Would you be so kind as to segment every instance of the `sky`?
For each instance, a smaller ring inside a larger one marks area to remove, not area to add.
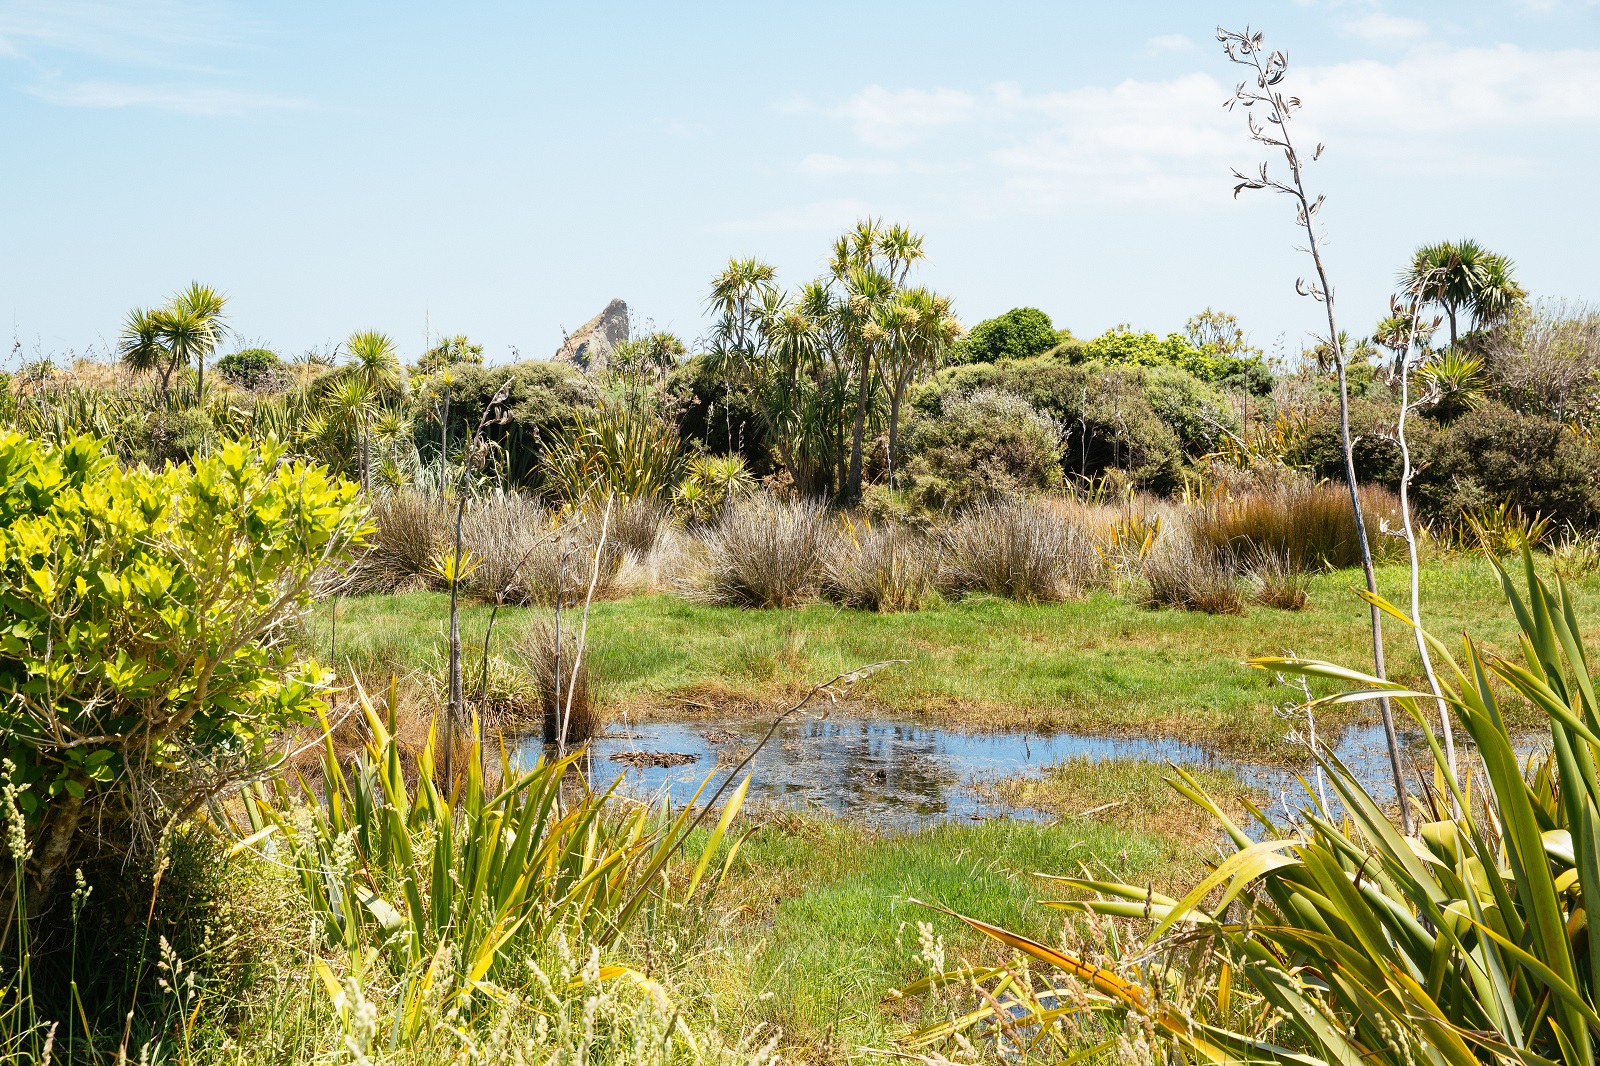
[[[1421,243],[1469,235],[1514,259],[1523,284],[1538,297],[1600,299],[1596,173],[1600,171],[1600,5],[1593,1],[1095,3],[1051,2],[483,3],[0,0],[0,315],[11,334],[10,361],[104,349],[129,313],[199,279],[226,292],[235,346],[266,345],[286,355],[331,346],[357,329],[384,329],[412,356],[433,336],[467,333],[493,362],[550,356],[570,331],[621,296],[644,323],[693,339],[705,332],[707,282],[731,256],[761,256],[793,287],[822,272],[832,238],[865,215],[905,224],[926,237],[920,281],[950,295],[968,325],[1016,306],[1036,306],[1083,338],[1123,323],[1165,334],[1206,306],[1236,314],[1256,345],[1294,353],[1326,327],[1321,309],[1294,292],[1308,270],[1289,201],[1262,191],[1233,197],[1231,171],[1270,158],[1223,103],[1240,76],[1215,43],[1216,25],[1256,27],[1289,56],[1297,141],[1327,146],[1308,182],[1328,199],[1320,219],[1342,327],[1370,332],[1411,249]]]

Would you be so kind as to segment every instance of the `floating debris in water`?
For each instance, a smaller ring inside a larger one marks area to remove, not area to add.
[[[736,742],[741,739],[739,735],[725,728],[720,728],[700,733],[702,738],[712,744],[724,744]]]
[[[626,764],[635,769],[650,767],[672,767],[696,762],[701,757],[696,754],[677,752],[633,751],[620,751],[607,755],[608,759]]]

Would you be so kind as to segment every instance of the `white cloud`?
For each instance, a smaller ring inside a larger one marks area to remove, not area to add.
[[[909,89],[892,92],[876,84],[862,90],[833,112],[851,123],[859,140],[876,148],[900,148],[908,146],[929,130],[964,122],[977,112],[977,100],[967,92],[949,89]]]
[[[1188,35],[1178,34],[1167,34],[1153,37],[1147,41],[1147,45],[1151,50],[1159,52],[1178,52],[1189,51],[1195,48],[1195,43]]]
[[[200,116],[236,116],[255,111],[303,109],[309,106],[307,101],[203,86],[161,86],[98,82],[81,82],[61,85],[38,86],[28,89],[31,95],[60,106],[100,109],[147,108]]]
[[[169,0],[124,0],[114,3],[91,0],[0,0],[0,34],[8,37],[19,52],[47,51],[150,66],[182,66],[193,53],[210,54],[238,43],[247,30],[236,16],[216,5]]]
[[[1426,36],[1428,32],[1428,25],[1416,19],[1392,16],[1380,12],[1376,12],[1347,24],[1347,31],[1374,43],[1398,43],[1408,42]]]
[[[1359,134],[1363,129],[1391,131],[1402,129],[1424,136],[1497,127],[1529,127],[1600,121],[1600,50],[1530,51],[1510,44],[1491,48],[1417,49],[1395,64],[1363,60],[1300,71],[1298,92],[1307,102],[1307,114],[1315,124],[1343,126]]]
[[[817,176],[952,173],[955,159],[975,198],[993,194],[996,184],[1035,204],[1076,200],[1192,204],[1223,199],[1231,194],[1230,171],[1262,157],[1246,138],[1242,114],[1221,108],[1231,86],[1208,74],[1191,74],[1165,80],[1128,80],[1114,86],[1032,93],[1007,82],[977,94],[948,88],[894,92],[870,86],[832,113],[875,150],[870,158],[856,160],[819,152],[804,156],[799,169]],[[1298,140],[1308,147],[1321,138],[1341,154],[1404,168],[1469,166],[1518,174],[1534,164],[1520,156],[1523,131],[1560,127],[1568,132],[1600,126],[1600,50],[1532,51],[1513,46],[1453,49],[1421,44],[1393,63],[1370,60],[1291,68],[1288,88],[1307,103],[1297,117]]]

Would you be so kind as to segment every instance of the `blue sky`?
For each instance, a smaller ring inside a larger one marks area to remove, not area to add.
[[[1260,194],[1232,200],[1229,170],[1262,157],[1221,104],[1236,78],[1212,38],[1216,24],[1255,24],[1290,55],[1292,87],[1305,101],[1300,136],[1329,146],[1312,182],[1330,198],[1323,216],[1343,322],[1369,330],[1408,250],[1423,241],[1471,234],[1517,260],[1523,282],[1539,296],[1600,297],[1594,174],[1600,169],[1600,6],[1586,0],[1438,3],[798,3],[558,4],[0,0],[0,315],[26,354],[78,352],[112,339],[125,313],[198,278],[225,290],[239,338],[291,353],[377,327],[419,353],[425,331],[470,334],[495,359],[549,356],[563,336],[619,295],[643,318],[692,338],[702,332],[705,282],[731,254],[764,256],[796,285],[820,270],[831,237],[863,214],[907,223],[928,238],[923,281],[951,294],[968,324],[1020,304],[1037,305],[1082,336],[1125,322],[1164,333],[1206,305],[1237,313],[1257,344],[1298,349],[1318,326],[1318,310],[1292,291],[1300,262],[1289,204]]]

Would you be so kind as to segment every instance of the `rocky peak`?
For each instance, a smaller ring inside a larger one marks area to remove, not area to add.
[[[568,335],[553,357],[554,361],[567,363],[591,374],[603,371],[606,367],[612,350],[629,339],[629,313],[627,304],[620,298],[611,301],[602,312]]]

